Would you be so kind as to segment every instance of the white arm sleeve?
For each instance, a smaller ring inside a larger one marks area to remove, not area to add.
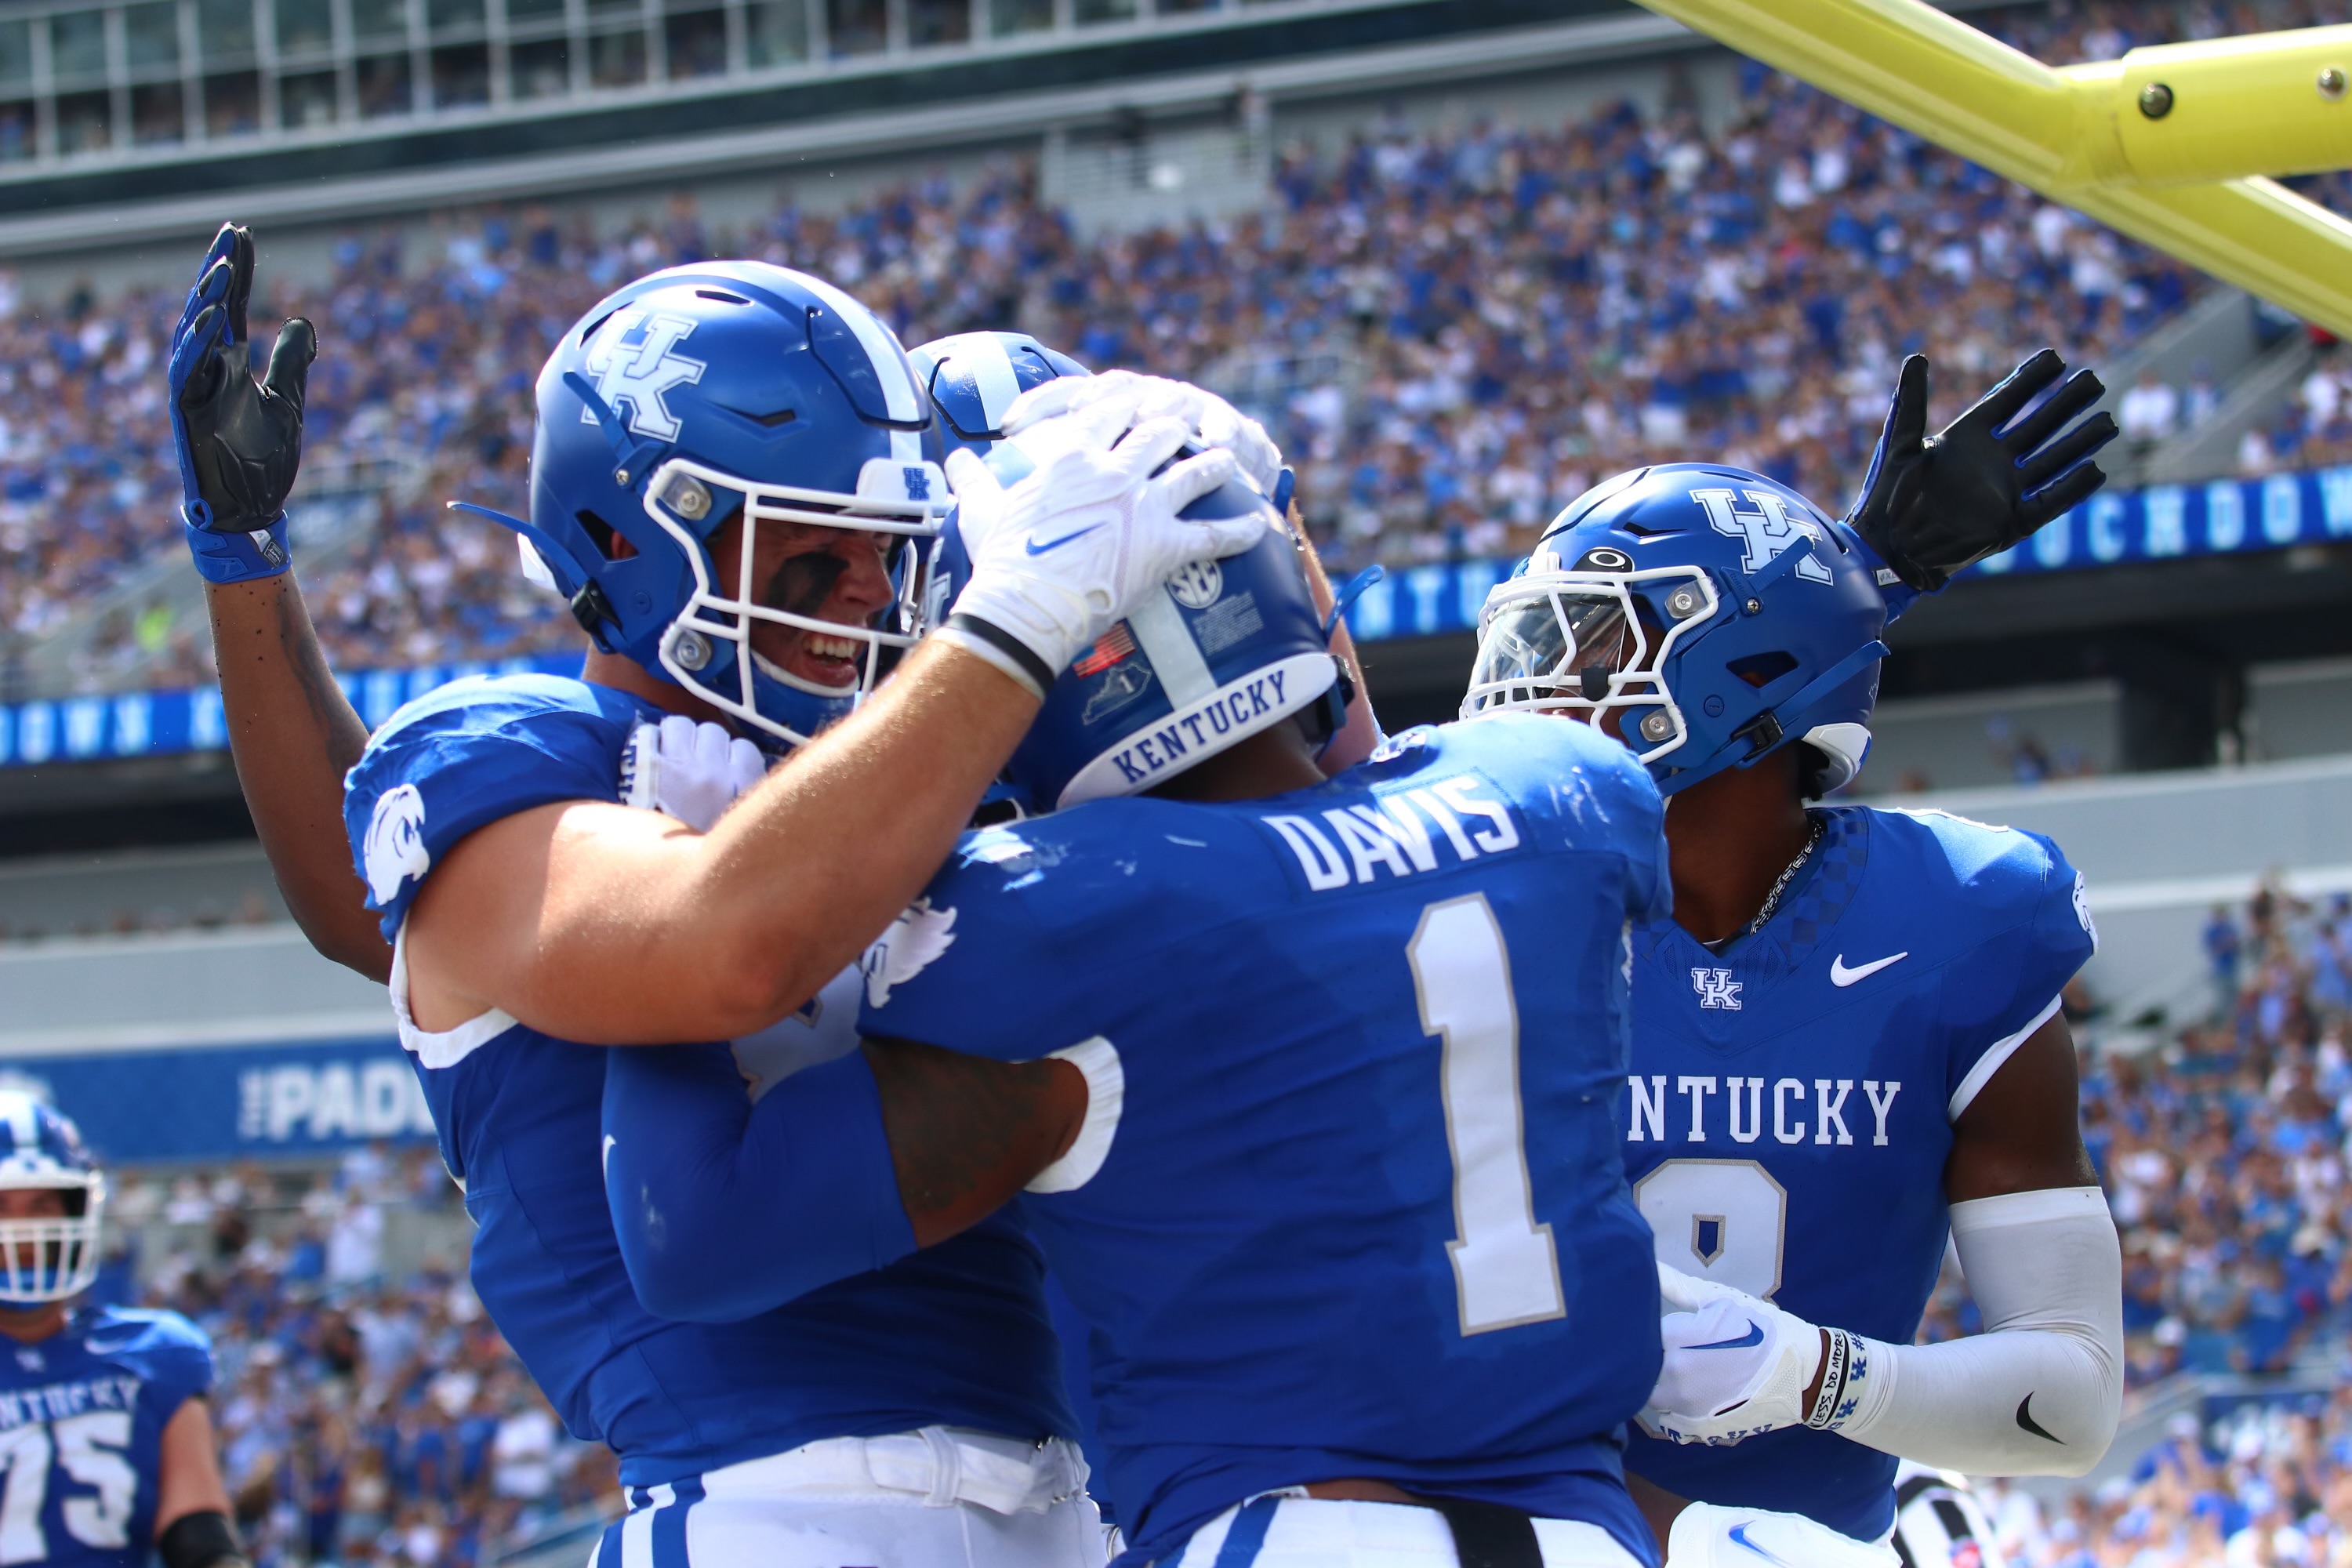
[[[1871,1447],[1932,1466],[1980,1476],[2084,1475],[2105,1455],[2119,1423],[2123,1373],[2120,1247],[2102,1190],[2080,1186],[2007,1194],[1953,1205],[1950,1223],[1962,1269],[1987,1326],[1983,1333],[1933,1345],[1903,1347],[1860,1341],[1872,1364],[1855,1396],[1855,1409],[1833,1428]]]

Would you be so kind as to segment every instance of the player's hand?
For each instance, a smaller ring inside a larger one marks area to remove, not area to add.
[[[284,507],[299,471],[308,369],[318,353],[311,323],[298,317],[284,323],[259,384],[251,374],[247,310],[254,277],[254,248],[249,231],[232,223],[219,231],[173,335],[166,368],[168,400],[184,489],[183,519],[198,569],[209,581],[229,583],[278,574],[291,564],[284,539]]]
[[[1009,489],[969,450],[950,454],[947,472],[958,500],[958,528],[971,564],[971,577],[950,608],[950,617],[1002,648],[1009,641],[1027,653],[1022,666],[1041,697],[1078,653],[1103,635],[1142,595],[1158,592],[1171,574],[1190,562],[1228,555],[1255,545],[1273,518],[1270,510],[1214,521],[1186,521],[1178,513],[1234,476],[1237,459],[1228,450],[1208,450],[1170,464],[1192,434],[1183,420],[1171,416],[1134,422],[1138,398],[1111,398],[1026,428],[1017,446],[1037,467]]]
[[[700,832],[708,832],[735,800],[759,784],[767,773],[767,759],[751,742],[734,736],[719,724],[672,714],[657,723],[643,722],[635,727],[621,766],[625,805],[658,811]]]
[[[1133,398],[1138,421],[1169,416],[1185,419],[1201,447],[1231,451],[1260,492],[1273,498],[1285,466],[1278,448],[1259,422],[1241,413],[1222,396],[1193,384],[1114,369],[1098,375],[1061,377],[1043,384],[1020,396],[1007,410],[1003,428],[1011,437],[1041,422],[1111,399]]]
[[[1822,1362],[1822,1331],[1800,1318],[1731,1287],[1689,1277],[1661,1264],[1659,1271],[1666,1313],[1661,1324],[1665,1351],[1659,1381],[1638,1419],[1646,1431],[1678,1443],[1727,1445],[1761,1433],[1807,1423],[1804,1394]]]
[[[2069,422],[2098,400],[2105,389],[2094,372],[2078,371],[2022,419],[2019,412],[2064,374],[2064,361],[2047,347],[2025,362],[1937,436],[1926,436],[1930,370],[1925,355],[1906,358],[1861,496],[1846,521],[1906,584],[1922,592],[1935,591],[1963,567],[2015,544],[2100,489],[2107,475],[2089,458],[2118,434],[2115,420],[2104,412],[2068,428]]]

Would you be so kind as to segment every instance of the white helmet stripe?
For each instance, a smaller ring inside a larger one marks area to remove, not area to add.
[[[28,1092],[19,1089],[0,1090],[0,1122],[5,1122],[12,1140],[14,1151],[21,1155],[38,1152],[39,1136],[36,1102]]]
[[[923,403],[896,336],[866,307],[833,285],[807,274],[795,274],[799,280],[829,307],[849,326],[866,353],[884,394],[886,410],[894,422],[919,423],[926,417]]]
[[[1181,709],[1215,690],[1216,683],[1182,615],[1171,596],[1163,589],[1145,595],[1127,617],[1139,647],[1148,658],[1171,706]]]
[[[1021,392],[1014,366],[1002,342],[994,333],[973,333],[958,340],[952,363],[969,365],[990,431],[1002,430],[1006,412]]]

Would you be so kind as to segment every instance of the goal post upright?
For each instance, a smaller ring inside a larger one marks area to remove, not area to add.
[[[2116,61],[2053,69],[1920,0],[1643,0],[1648,7],[2348,338],[2352,338],[2352,223],[2305,200],[2269,177],[2352,166],[2352,26],[2137,48]]]

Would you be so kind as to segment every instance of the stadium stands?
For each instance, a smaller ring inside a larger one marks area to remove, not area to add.
[[[378,514],[373,539],[352,558],[317,563],[310,595],[339,664],[370,666],[488,658],[568,640],[569,622],[514,577],[509,542],[439,510],[448,496],[522,510],[530,378],[556,332],[604,288],[643,268],[721,252],[751,253],[825,272],[887,312],[907,341],[1013,320],[1097,363],[1133,363],[1228,385],[1267,413],[1301,468],[1301,500],[1340,564],[1505,555],[1591,479],[1641,460],[1706,454],[1777,473],[1835,507],[1856,481],[1901,353],[1925,347],[1942,366],[1945,412],[2043,342],[2103,363],[2182,305],[2194,284],[2187,270],[1788,79],[1748,67],[1738,110],[1710,132],[1690,110],[1647,121],[1625,102],[1555,129],[1475,123],[1436,134],[1388,120],[1338,146],[1286,148],[1275,169],[1276,210],[1228,223],[1080,239],[1019,165],[961,183],[919,182],[835,215],[784,208],[751,232],[712,233],[683,195],[657,217],[604,237],[541,206],[344,240],[331,279],[264,279],[273,310],[317,317],[327,346],[313,384],[310,494],[364,489]],[[171,488],[151,433],[163,416],[156,353],[178,297],[155,290],[37,310],[0,293],[6,470],[0,478],[0,629],[32,639],[158,544]],[[187,684],[205,678],[203,628],[161,602],[119,604],[69,682],[81,690]],[[2100,55],[2200,21],[2162,10],[2020,16],[2020,41],[2050,59]]]
[[[568,1522],[568,1515],[600,1503],[617,1487],[607,1451],[571,1441],[485,1315],[462,1274],[465,1226],[457,1194],[426,1148],[395,1152],[380,1146],[356,1148],[333,1168],[273,1173],[251,1165],[126,1183],[114,1205],[119,1233],[133,1244],[100,1289],[186,1312],[214,1335],[217,1374],[214,1400],[226,1479],[246,1542],[257,1564],[398,1564],[404,1568],[472,1568]],[[422,1231],[438,1238],[436,1250],[396,1246]]]

